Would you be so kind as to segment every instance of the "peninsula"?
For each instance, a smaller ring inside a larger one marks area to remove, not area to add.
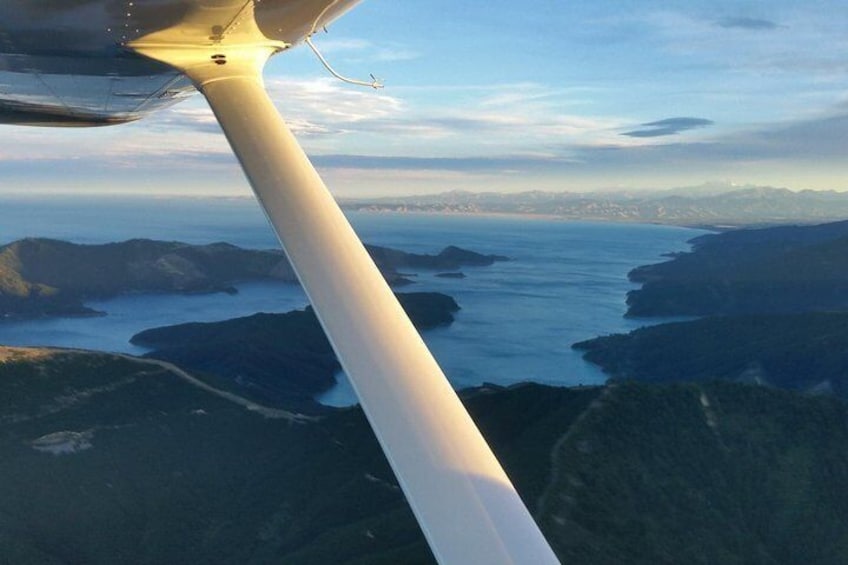
[[[798,314],[766,314],[745,316],[711,317],[693,321],[662,324],[638,329],[628,334],[599,337],[574,344],[574,348],[585,352],[585,359],[598,365],[615,380],[629,379],[651,382],[707,381],[719,379],[778,387],[802,392],[829,393],[848,399],[848,375],[845,370],[848,365],[848,312],[814,313]]]
[[[175,363],[188,370],[216,376],[238,387],[241,392],[276,405],[314,412],[321,408],[312,398],[336,384],[335,373],[341,369],[334,353],[311,307],[282,314],[259,313],[251,316],[210,323],[189,323],[146,330],[132,337],[131,343],[154,349],[146,356]],[[423,330],[451,324],[459,307],[451,297],[438,293],[397,293],[398,299],[418,329]]]
[[[296,276],[282,252],[278,250],[249,250],[225,243],[202,245],[139,239],[100,245],[84,245],[50,239],[28,238],[0,247],[0,318],[93,315],[98,313],[84,305],[85,299],[110,297],[126,293],[157,293],[236,292],[234,285],[240,281],[275,280],[296,284]],[[411,269],[453,270],[465,266],[484,266],[507,258],[494,255],[483,255],[451,245],[435,255],[414,254],[378,246],[366,246],[388,282],[394,286],[413,282],[397,271],[401,268]]]
[[[641,283],[642,287],[629,293],[627,298],[628,316],[639,317],[672,316],[694,316],[848,310],[848,221],[810,226],[788,226],[743,230],[701,236],[692,240],[693,252],[677,254],[670,261],[636,268],[628,275],[633,282]]]
[[[753,383],[809,393],[826,393],[848,398],[848,290],[848,221],[812,226],[789,226],[706,235],[692,240],[694,251],[677,255],[668,262],[640,267],[629,273],[632,280],[642,283],[642,288],[628,293],[629,316],[707,316],[702,319],[646,327],[624,334],[599,337],[574,344],[588,361],[596,363],[613,379],[658,382],[726,380]]]

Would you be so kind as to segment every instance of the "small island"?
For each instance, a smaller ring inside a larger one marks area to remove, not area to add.
[[[370,254],[378,266],[389,265],[396,269],[402,268],[445,271],[454,270],[467,266],[489,266],[497,262],[508,261],[508,257],[492,254],[486,255],[467,250],[456,246],[448,246],[436,255],[417,254],[402,252],[390,248],[373,246],[366,246]]]

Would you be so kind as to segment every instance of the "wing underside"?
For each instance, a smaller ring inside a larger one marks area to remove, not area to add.
[[[133,121],[189,97],[196,92],[190,80],[171,67],[141,56],[127,45],[140,38],[152,36],[170,29],[188,30],[185,34],[198,36],[198,29],[209,45],[230,41],[240,33],[240,24],[247,12],[265,36],[279,43],[282,48],[299,43],[317,25],[324,25],[352,7],[358,0],[293,0],[257,2],[250,0],[52,0],[4,0],[0,5],[0,123],[54,126],[97,126]]]

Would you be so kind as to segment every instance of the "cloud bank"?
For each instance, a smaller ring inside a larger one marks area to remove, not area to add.
[[[758,31],[763,31],[774,30],[778,28],[778,24],[770,20],[746,17],[728,17],[717,20],[716,24],[720,27],[730,29],[740,29]]]

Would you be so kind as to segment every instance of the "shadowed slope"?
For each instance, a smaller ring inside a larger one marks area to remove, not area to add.
[[[0,410],[0,561],[20,558],[34,564],[113,563],[118,560],[140,563],[431,563],[425,542],[359,409],[333,412],[317,422],[294,424],[284,419],[269,419],[203,390],[165,370],[113,356],[75,353],[0,363],[0,394],[9,399]],[[848,547],[848,411],[842,402],[741,385],[716,383],[664,387],[637,385],[575,390],[529,385],[508,390],[490,387],[467,393],[465,402],[527,502],[542,501],[536,515],[563,563],[843,563]],[[77,438],[77,450],[55,456],[36,447],[72,443]]]

